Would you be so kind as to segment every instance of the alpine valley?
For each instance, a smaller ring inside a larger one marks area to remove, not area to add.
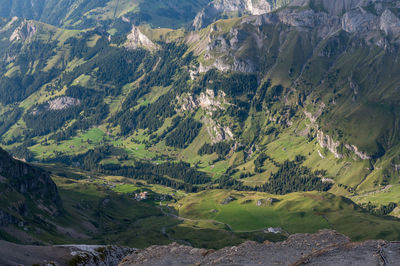
[[[0,0],[0,143],[0,240],[0,264],[22,263],[27,265],[51,260],[63,265],[115,265],[135,249],[158,245],[185,250],[194,258],[199,250],[189,251],[183,245],[207,249],[220,249],[233,245],[248,248],[248,240],[292,243],[300,233],[318,233],[314,237],[323,239],[326,233],[340,242],[372,240],[400,241],[400,0],[51,0]],[[51,258],[42,250],[22,260],[23,253],[38,247],[55,249]],[[144,265],[128,259],[124,265]]]

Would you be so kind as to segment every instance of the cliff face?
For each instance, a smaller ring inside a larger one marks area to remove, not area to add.
[[[342,31],[352,37],[365,40],[369,45],[375,45],[385,49],[390,49],[400,43],[400,18],[392,10],[397,8],[395,3],[390,1],[356,0],[347,1],[303,0],[298,0],[290,3],[288,8],[283,8],[273,12],[256,12],[257,15],[244,18],[228,32],[223,31],[216,24],[211,27],[208,35],[194,47],[197,54],[205,53],[205,59],[212,59],[212,66],[222,71],[231,70],[243,72],[256,72],[260,70],[260,65],[267,64],[258,58],[251,58],[251,53],[242,52],[250,49],[258,54],[271,53],[274,39],[270,32],[265,32],[270,28],[286,29],[280,31],[279,42],[282,47],[290,31],[295,31],[303,34],[310,33],[318,37],[316,44],[323,39],[329,38],[336,35]],[[217,5],[213,1],[210,5],[214,11],[204,13],[210,16],[220,10],[248,10],[244,2],[233,4],[229,1],[229,5],[222,1]],[[212,68],[202,66],[199,72],[204,72]],[[245,60],[239,58],[242,54],[246,55]]]
[[[35,216],[36,210],[40,210],[49,215],[55,215],[59,214],[62,208],[62,203],[55,184],[47,173],[37,168],[12,158],[4,150],[0,149],[0,190],[1,194],[0,201],[0,225],[4,226],[10,224],[15,224],[22,221],[27,217]]]
[[[147,36],[142,33],[138,27],[133,26],[130,34],[127,35],[127,40],[124,46],[128,49],[132,49],[143,48],[153,51],[159,49],[158,45],[152,42]]]
[[[310,265],[397,265],[400,257],[398,251],[400,244],[377,240],[358,243],[353,243],[346,237],[333,231],[327,230],[323,230],[315,234],[298,234],[290,236],[287,241],[276,243],[264,242],[266,243],[246,242],[238,246],[228,247],[217,251],[193,248],[186,246],[179,245],[175,243],[167,246],[156,246],[150,247],[144,250],[139,250],[122,260],[119,266],[148,265],[301,265],[305,264]]]
[[[9,38],[10,42],[17,41],[25,41],[29,40],[35,35],[37,30],[36,27],[35,23],[31,21],[26,21],[26,20],[22,22],[18,28],[17,27]]]
[[[194,19],[193,26],[195,29],[199,29],[208,25],[214,21],[235,12],[242,14],[259,15],[263,14],[268,13],[290,2],[290,0],[280,0],[276,1],[268,0],[213,0],[210,4],[197,14],[196,18]]]

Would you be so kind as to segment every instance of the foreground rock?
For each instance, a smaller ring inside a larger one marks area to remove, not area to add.
[[[238,246],[225,248],[217,251],[211,250],[199,249],[180,245],[175,243],[167,246],[153,246],[146,249],[137,251],[122,260],[119,266],[144,265],[254,265],[369,265],[397,265],[400,258],[400,243],[391,242],[376,240],[357,243],[351,242],[349,238],[334,231],[328,230],[323,230],[316,234],[298,234],[290,236],[286,241],[277,243],[265,242],[264,244],[248,241]]]
[[[112,266],[116,265],[127,255],[136,249],[125,248],[114,246],[77,245],[53,246],[20,245],[0,240],[0,265],[80,265]]]

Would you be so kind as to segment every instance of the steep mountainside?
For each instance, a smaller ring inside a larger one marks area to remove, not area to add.
[[[198,34],[192,35],[188,39],[193,51],[200,56],[197,72],[204,72],[214,68],[224,71],[233,71],[258,75],[260,84],[254,100],[255,108],[267,113],[269,121],[276,121],[285,127],[290,127],[295,120],[282,116],[282,108],[289,109],[294,114],[310,121],[302,133],[316,138],[320,145],[334,154],[336,158],[353,155],[362,160],[370,160],[371,164],[370,170],[386,168],[382,176],[392,176],[396,159],[396,152],[399,141],[398,117],[395,113],[398,108],[397,89],[399,85],[398,45],[399,39],[397,11],[395,2],[367,2],[359,1],[353,4],[348,1],[346,6],[333,5],[323,1],[312,1],[307,5],[296,6],[296,1],[287,8],[274,13],[250,17],[229,22],[234,28],[227,27],[226,22],[217,23]],[[266,105],[261,104],[257,98],[269,93],[262,84],[275,85],[282,85],[281,91],[275,92],[275,97],[284,99],[284,102],[271,102]],[[375,162],[380,163],[386,154],[391,165],[374,167]],[[260,126],[267,124],[253,119]]]
[[[15,155],[29,159],[57,160],[75,163],[81,159],[64,156],[83,154],[102,142],[119,149],[109,149],[109,156],[114,157],[127,152],[126,161],[150,156],[162,161],[168,157],[186,161],[202,172],[211,173],[214,178],[225,174],[244,178],[245,184],[261,184],[287,160],[292,160],[298,155],[303,165],[314,170],[325,170],[323,176],[334,181],[334,189],[347,193],[376,189],[394,182],[397,171],[399,132],[397,115],[399,78],[398,51],[399,23],[397,2],[348,1],[344,4],[313,0],[291,2],[289,6],[267,14],[219,21],[200,31],[191,32],[133,27],[126,38],[117,37],[100,30],[79,32],[59,29],[40,23],[18,19],[2,20],[2,66],[1,101],[3,105],[3,122],[0,127],[4,144],[12,145]],[[91,134],[93,126],[100,126],[96,143],[86,140],[86,134]],[[297,147],[290,147],[285,144],[290,137]],[[194,184],[208,183],[207,178]],[[105,158],[97,158],[96,164]]]
[[[316,221],[309,229],[334,227],[325,213],[347,205],[346,217],[354,222],[368,213],[368,226],[381,218],[394,226],[387,232],[381,227],[370,237],[392,239],[397,237],[398,220],[379,217],[400,215],[397,199],[399,195],[400,146],[399,109],[400,67],[399,63],[400,1],[348,0],[339,1],[317,0],[271,1],[265,10],[255,9],[265,1],[214,1],[207,7],[218,10],[200,30],[157,28],[158,24],[172,26],[175,20],[161,20],[161,10],[158,17],[151,15],[151,24],[156,27],[140,26],[128,13],[138,11],[126,7],[116,16],[124,22],[121,28],[113,26],[115,21],[108,11],[114,3],[128,4],[121,0],[83,8],[89,1],[80,1],[81,9],[66,5],[78,13],[76,22],[71,14],[61,15],[63,24],[49,21],[44,9],[31,15],[39,21],[14,17],[0,18],[0,133],[2,145],[16,157],[43,164],[48,167],[73,167],[85,172],[86,178],[57,178],[68,201],[71,220],[82,220],[85,228],[96,228],[83,237],[97,237],[103,241],[116,240],[126,229],[126,223],[135,221],[144,229],[152,216],[172,218],[175,222],[199,216],[216,219],[213,230],[230,220],[216,209],[195,205],[198,213],[189,213],[190,218],[178,217],[180,204],[193,198],[186,195],[181,199],[177,194],[219,189],[276,194],[293,199],[293,192],[319,191],[316,197],[328,202],[331,194],[351,198],[361,207],[344,198],[318,212],[308,202],[307,194],[299,194],[299,202],[308,208],[302,213],[295,214],[302,219],[310,217]],[[176,211],[147,204],[132,204],[136,199],[132,194],[140,192],[147,186],[168,187],[168,204],[177,199]],[[167,8],[165,3],[138,2],[140,12],[151,3],[158,7],[176,11],[169,18],[179,18],[181,25],[193,22],[188,18],[206,6],[208,1],[193,3],[193,12],[185,12],[181,2]],[[156,224],[154,236],[169,244],[172,235],[184,232],[183,228],[167,230]],[[116,176],[131,180],[129,193],[114,190],[116,186],[106,179]],[[228,208],[255,209],[255,204],[230,204],[227,196],[227,213],[234,213]],[[84,20],[97,12],[102,15],[101,28]],[[276,207],[264,212],[267,217],[275,217],[285,209]],[[276,217],[277,225],[293,228],[292,234],[301,229]],[[116,205],[130,206],[141,214],[125,213]],[[39,2],[35,7],[51,7],[53,1]],[[140,245],[151,243],[139,235]],[[214,21],[225,13],[232,18]],[[114,205],[103,204],[109,195]],[[80,190],[90,194],[90,201],[83,193],[69,190]],[[101,217],[101,223],[93,222],[93,217]],[[131,245],[134,238],[122,239]],[[178,14],[191,14],[181,20]],[[149,210],[143,218],[142,209]],[[242,14],[227,14],[240,10]],[[139,180],[147,185],[135,185]]]
[[[397,109],[398,100],[395,92],[399,83],[395,76],[399,70],[397,62],[399,35],[398,28],[400,20],[393,11],[394,3],[381,3],[352,9],[338,16],[329,14],[340,8],[327,6],[321,0],[319,8],[323,10],[290,8],[271,14],[246,18],[237,23],[233,30],[226,31],[223,25],[216,24],[198,41],[194,42],[194,51],[204,59],[198,70],[203,72],[214,67],[224,71],[230,70],[248,73],[259,73],[264,80],[270,79],[274,82],[280,82],[284,86],[290,88],[291,94],[295,94],[294,100],[309,97],[304,103],[306,115],[311,106],[320,105],[321,110],[309,113],[324,131],[336,139],[343,134],[341,145],[330,145],[329,149],[335,152],[337,157],[341,157],[339,149],[346,147],[350,150],[357,150],[356,154],[361,158],[379,158],[398,143],[397,117],[392,111]],[[367,115],[385,118],[385,120],[373,119],[382,126],[370,126],[372,118]],[[361,134],[368,126],[370,133],[366,136]],[[358,127],[352,127],[356,121]],[[290,105],[288,97],[286,105]]]
[[[45,217],[58,216],[62,210],[62,203],[56,186],[47,173],[20,161],[11,158],[4,150],[0,149],[0,188],[1,192],[0,203],[0,226],[17,225],[24,228],[24,222],[30,223],[44,222]]]

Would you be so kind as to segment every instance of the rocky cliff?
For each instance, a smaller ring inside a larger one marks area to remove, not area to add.
[[[155,246],[142,250],[136,251],[121,261],[120,266],[147,265],[258,265],[398,265],[400,243],[376,240],[361,242],[351,242],[347,237],[333,231],[327,230],[323,230],[315,234],[298,234],[290,236],[286,241],[277,243],[265,242],[266,243],[246,242],[238,246],[228,247],[217,251],[194,248],[180,245],[175,243],[167,246]]]
[[[284,52],[283,46],[288,32],[294,30],[303,34],[311,32],[317,36],[316,42],[334,36],[343,31],[350,35],[365,40],[367,44],[374,45],[387,49],[391,49],[400,42],[400,18],[392,10],[397,10],[396,3],[389,1],[367,1],[355,0],[349,1],[299,0],[291,2],[288,8],[283,8],[273,12],[256,12],[256,14],[261,13],[261,15],[250,16],[241,20],[238,25],[226,32],[216,25],[211,27],[208,35],[201,41],[195,38],[188,39],[197,41],[195,48],[197,54],[205,54],[204,59],[212,59],[212,66],[222,71],[232,70],[243,72],[255,72],[261,70],[260,65],[266,64],[258,57],[253,59],[250,55],[256,52],[260,54],[265,53],[270,54],[274,44],[269,42],[276,41],[267,28],[275,27],[280,30],[279,42]],[[230,10],[247,9],[244,3],[233,4],[228,1],[230,5],[220,3],[212,7],[217,10],[223,9]],[[200,72],[207,72],[211,67],[200,66]],[[245,53],[246,49],[251,49],[253,53]],[[244,60],[239,59],[240,55],[246,55]],[[266,46],[270,46],[266,52],[265,50]],[[217,12],[213,10],[210,14]]]
[[[151,41],[147,36],[142,33],[138,27],[133,26],[131,32],[127,35],[127,39],[124,45],[127,49],[133,49],[142,48],[147,49],[152,51],[155,50],[159,49],[159,46]]]
[[[267,0],[213,0],[210,4],[197,14],[194,20],[193,25],[194,29],[199,29],[208,25],[214,21],[223,17],[229,16],[230,13],[237,13],[237,15],[259,15],[263,14],[268,13],[290,2],[290,0],[281,0],[277,1]]]

